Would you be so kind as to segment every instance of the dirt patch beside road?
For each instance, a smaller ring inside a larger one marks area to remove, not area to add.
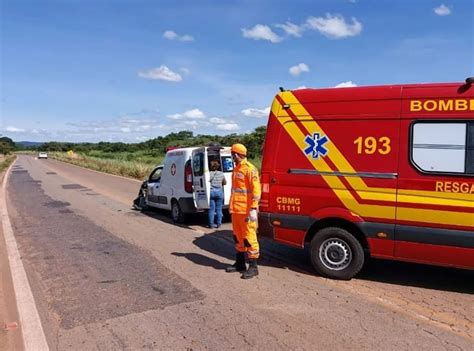
[[[23,345],[21,331],[18,326],[15,330],[11,324],[8,330],[4,327],[8,324],[14,323],[19,321],[18,314],[16,308],[16,301],[14,297],[14,292],[6,247],[2,229],[3,225],[0,223],[0,350],[23,350]],[[0,172],[0,186],[1,188],[4,176],[4,172]],[[0,155],[0,162],[2,162],[3,155]]]

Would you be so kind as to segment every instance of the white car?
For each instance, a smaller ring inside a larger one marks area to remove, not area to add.
[[[48,156],[47,152],[39,152],[38,157],[38,159],[47,159],[48,157]]]

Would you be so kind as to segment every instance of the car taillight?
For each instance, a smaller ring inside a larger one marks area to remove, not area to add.
[[[186,192],[191,193],[193,192],[193,180],[191,162],[189,161],[185,164],[184,177],[184,188]]]
[[[261,194],[261,198],[259,206],[260,207],[260,211],[268,211],[269,207],[270,193],[269,195],[270,185],[270,175],[267,173],[262,173],[261,178],[261,190],[262,190]]]

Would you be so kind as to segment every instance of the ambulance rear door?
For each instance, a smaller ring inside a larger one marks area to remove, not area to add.
[[[194,189],[193,194],[195,203],[198,210],[209,209],[210,196],[209,191],[209,172],[207,158],[208,160],[207,149],[204,147],[196,149],[192,152],[193,187]]]
[[[226,184],[224,187],[224,206],[226,209],[229,205],[232,185],[232,172],[234,167],[234,163],[232,159],[230,147],[223,147],[220,151],[220,159],[221,169],[224,174],[226,180]]]

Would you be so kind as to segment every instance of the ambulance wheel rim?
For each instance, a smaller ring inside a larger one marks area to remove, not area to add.
[[[344,241],[340,239],[336,238],[331,238],[324,241],[321,246],[319,252],[319,257],[324,266],[329,269],[338,271],[346,269],[352,261],[352,252],[350,246]]]

